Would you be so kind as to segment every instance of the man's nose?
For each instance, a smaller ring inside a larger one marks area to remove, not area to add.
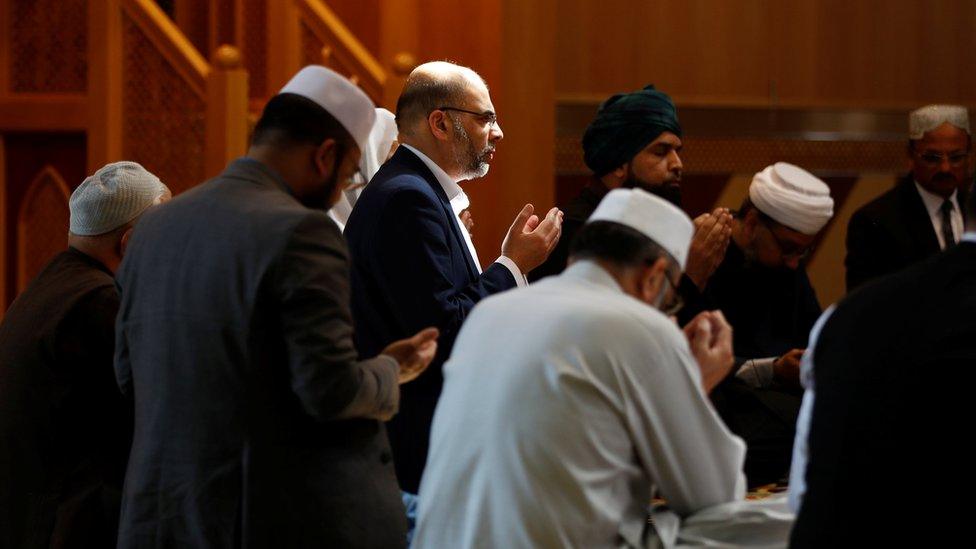
[[[496,121],[491,126],[489,139],[493,141],[499,141],[504,138],[504,134],[499,123]]]

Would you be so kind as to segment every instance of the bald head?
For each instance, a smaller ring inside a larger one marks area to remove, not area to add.
[[[416,132],[418,128],[422,127],[431,111],[446,106],[457,105],[469,89],[487,90],[487,86],[483,79],[472,69],[444,61],[436,61],[422,64],[415,68],[408,77],[397,103],[396,112],[396,120],[398,129],[401,134],[408,136]]]

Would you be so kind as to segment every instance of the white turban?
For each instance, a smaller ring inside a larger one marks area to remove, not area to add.
[[[362,151],[360,163],[360,171],[366,183],[370,180],[388,158],[393,142],[397,139],[398,133],[394,114],[385,108],[375,108],[376,118],[368,137],[365,147]]]
[[[84,180],[72,194],[69,200],[70,220],[69,229],[74,235],[89,236],[100,235],[114,230],[135,219],[148,208],[163,198],[171,195],[170,190],[154,175],[143,168],[140,164],[129,161],[121,161],[106,165]]]
[[[750,199],[757,209],[781,224],[806,235],[813,235],[819,232],[833,216],[833,203],[828,186],[821,180],[803,169],[789,163],[779,162],[766,168],[754,176],[749,188]]]
[[[913,140],[921,139],[926,132],[936,129],[944,123],[948,123],[970,134],[970,128],[968,112],[965,107],[954,105],[927,105],[912,112],[909,116],[909,138]]]

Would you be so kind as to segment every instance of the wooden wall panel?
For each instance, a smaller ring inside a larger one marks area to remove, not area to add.
[[[930,102],[947,101],[976,104],[976,36],[976,0],[793,0],[786,2],[763,0],[558,0],[556,93],[561,97],[601,96],[653,82],[685,104],[901,107]]]
[[[72,190],[86,178],[86,139],[84,133],[9,133],[3,135],[2,144],[4,148],[4,224],[0,229],[0,235],[4,240],[4,256],[0,258],[4,272],[4,286],[0,288],[0,308],[6,310],[16,295],[16,281],[19,268],[17,261],[17,219],[29,185],[46,166],[52,166]],[[59,218],[53,222],[62,224],[63,234],[67,234],[68,226]]]

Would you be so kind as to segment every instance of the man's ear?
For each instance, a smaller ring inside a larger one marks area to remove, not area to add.
[[[449,118],[444,111],[438,110],[433,110],[428,116],[427,120],[429,128],[432,134],[436,139],[446,141],[450,140],[450,135],[449,131],[453,123]]]
[[[626,163],[600,177],[600,181],[604,183],[611,190],[621,187],[628,177],[630,169],[630,163]]]
[[[128,227],[122,234],[119,242],[118,249],[118,254],[120,258],[124,256],[131,234],[133,230],[133,227]]]
[[[757,210],[753,207],[747,212],[742,220],[742,234],[743,238],[747,244],[751,244],[755,238],[759,220],[759,215]]]
[[[329,178],[336,167],[337,141],[333,138],[327,138],[317,147],[314,153],[313,160],[314,168],[320,177],[325,178]]]
[[[652,265],[641,268],[638,283],[638,290],[641,300],[650,305],[656,304],[661,292],[665,291],[664,283],[664,279],[667,275],[667,269],[668,263],[666,259],[662,257],[655,261]]]

